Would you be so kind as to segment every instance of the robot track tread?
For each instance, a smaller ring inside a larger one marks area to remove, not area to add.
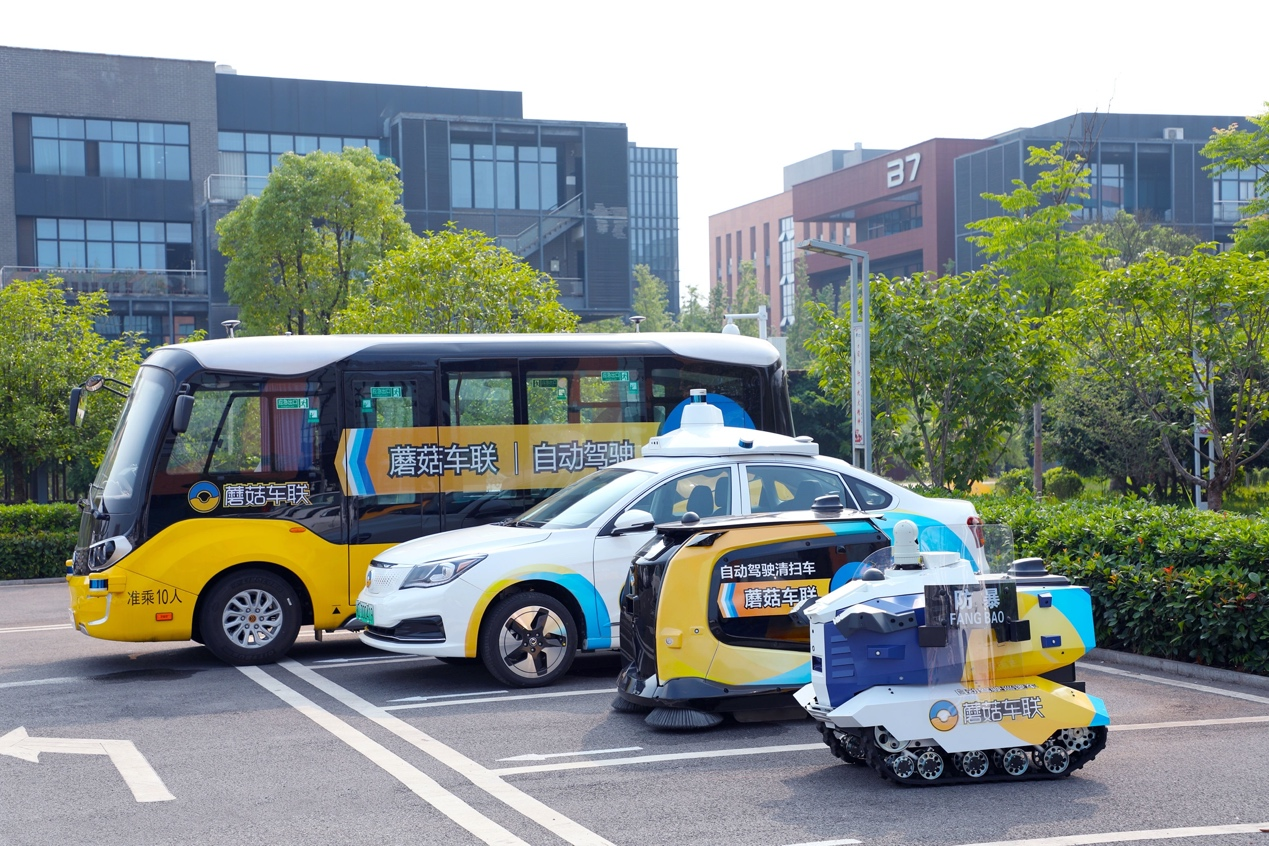
[[[854,732],[833,730],[821,723],[819,727],[824,741],[836,757],[849,764],[869,766],[883,778],[896,784],[919,787],[994,782],[1008,782],[1063,779],[1097,756],[1107,743],[1107,730],[1104,726],[1077,730],[1075,743],[1065,742],[1059,736],[1072,737],[1070,730],[1057,732],[1042,747],[1024,745],[1010,749],[979,750],[953,754],[934,746],[906,748],[892,752],[878,746],[869,730]],[[1054,768],[1047,768],[1044,764],[1046,753]]]

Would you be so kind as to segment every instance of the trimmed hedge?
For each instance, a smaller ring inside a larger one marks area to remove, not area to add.
[[[1052,569],[1091,589],[1098,643],[1102,647],[1269,675],[1269,522],[1260,518],[1151,505],[1132,499],[1104,502],[1038,502],[1027,496],[982,496],[974,500],[986,523],[1005,523],[1013,529],[1017,556],[1042,556]]]
[[[80,514],[76,506],[67,504],[42,505],[25,504],[12,506],[0,506],[0,580],[58,577],[65,575],[65,562],[73,553],[77,538]]]

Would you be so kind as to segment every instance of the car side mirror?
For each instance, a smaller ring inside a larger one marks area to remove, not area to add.
[[[175,406],[172,417],[172,431],[177,434],[181,434],[187,431],[191,419],[194,397],[189,394],[181,394],[176,397]]]
[[[649,512],[638,509],[632,509],[624,512],[615,518],[612,534],[617,535],[651,530],[655,524],[654,518]]]

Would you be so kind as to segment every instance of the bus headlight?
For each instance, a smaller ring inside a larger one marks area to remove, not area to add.
[[[470,557],[458,558],[429,562],[415,566],[403,581],[400,587],[401,589],[439,586],[450,582],[488,556],[482,555]]]
[[[124,536],[117,536],[92,544],[87,551],[87,561],[89,569],[93,571],[98,571],[106,569],[116,563],[132,551],[132,543]]]

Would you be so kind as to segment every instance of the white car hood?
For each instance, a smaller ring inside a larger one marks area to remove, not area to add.
[[[375,560],[389,564],[415,564],[443,559],[460,555],[485,554],[540,543],[551,537],[552,531],[539,528],[486,525],[453,530],[419,538],[399,544],[375,556]]]

